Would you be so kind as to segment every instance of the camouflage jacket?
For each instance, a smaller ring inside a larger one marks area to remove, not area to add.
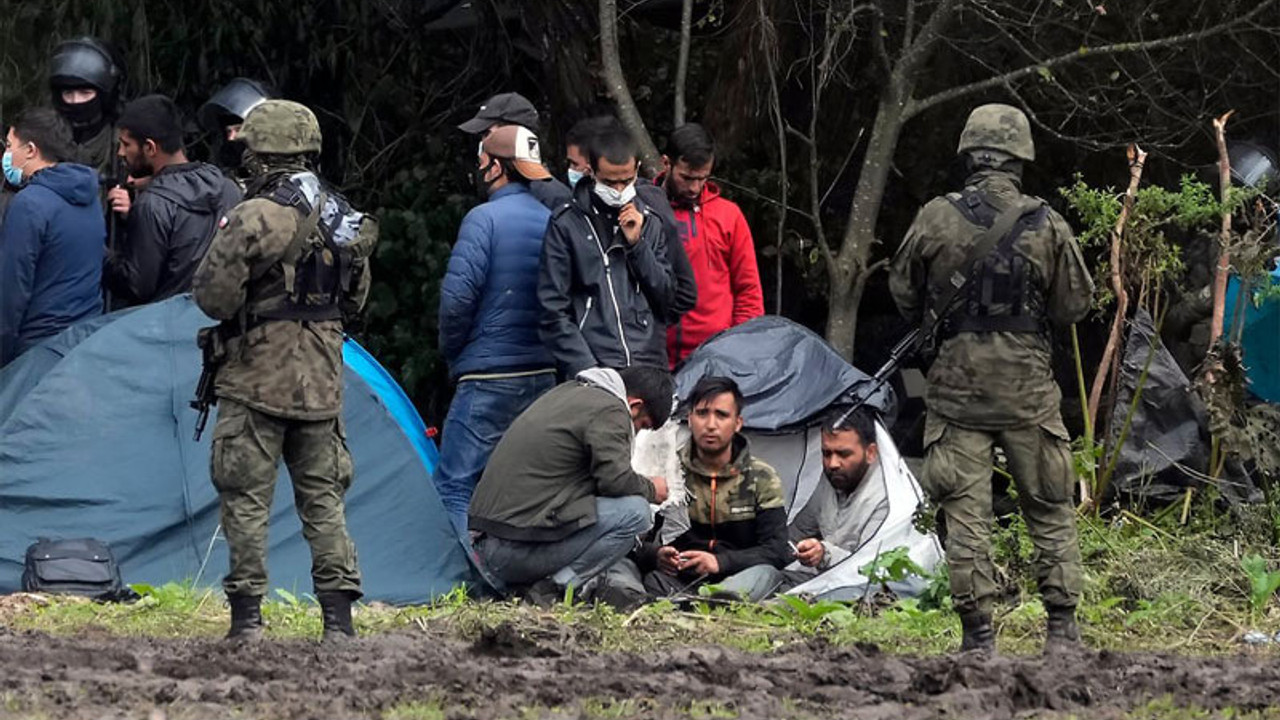
[[[942,341],[938,355],[929,372],[926,402],[929,412],[955,424],[976,429],[998,429],[1041,423],[1058,415],[1061,393],[1052,373],[1050,337],[1044,333],[961,332]],[[985,230],[969,222],[945,197],[938,197],[919,211],[891,265],[890,290],[900,311],[909,321],[919,323],[927,303],[935,303],[952,274],[961,270],[969,250]],[[1021,234],[1013,250],[1033,265],[1044,284],[1045,314],[1053,326],[1064,326],[1083,319],[1090,306],[1094,285],[1073,233],[1060,214],[1050,209],[1042,225]],[[971,176],[969,184],[983,192],[999,212],[1023,197],[1016,176],[1000,171],[984,171]]]
[[[227,345],[227,360],[218,373],[215,388],[218,398],[230,398],[270,415],[303,420],[322,420],[337,416],[342,408],[343,332],[342,321],[269,320],[231,338]],[[193,279],[193,294],[202,311],[215,319],[235,321],[245,308],[262,308],[287,297],[279,262],[294,237],[302,218],[297,209],[282,206],[267,198],[253,198],[236,205],[222,221]],[[358,279],[355,305],[362,308],[369,286],[369,264],[363,263]]]
[[[772,467],[752,456],[745,436],[737,435],[734,439],[733,459],[719,473],[708,470],[692,453],[692,441],[680,453],[680,461],[685,475],[690,529],[670,543],[678,549],[706,551],[714,554],[718,560],[721,575],[728,575],[755,565],[764,564],[780,568],[790,560],[787,543],[785,496],[780,477]]]

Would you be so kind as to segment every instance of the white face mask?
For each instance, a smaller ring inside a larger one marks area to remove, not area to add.
[[[633,182],[620,191],[598,182],[594,185],[593,190],[597,197],[604,203],[610,207],[616,208],[620,208],[633,200],[636,195],[634,180]]]
[[[570,188],[575,188],[578,183],[582,180],[586,173],[577,170],[569,169],[567,172],[567,177]]]

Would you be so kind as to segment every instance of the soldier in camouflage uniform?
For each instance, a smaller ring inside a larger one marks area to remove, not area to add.
[[[354,476],[342,421],[343,317],[361,309],[369,287],[368,251],[376,240],[376,221],[353,210],[309,170],[310,161],[321,149],[320,127],[310,110],[296,103],[271,99],[252,109],[241,132],[252,177],[245,200],[224,217],[194,278],[194,299],[207,314],[222,321],[218,333],[227,357],[217,376],[215,389],[220,407],[212,443],[212,480],[220,495],[222,524],[230,550],[230,570],[223,582],[233,614],[228,638],[253,638],[261,634],[260,600],[267,590],[266,552],[270,508],[281,456],[288,467],[304,532],[312,552],[312,573],[316,596],[322,607],[326,639],[354,635],[350,604],[361,596],[356,553],[345,524],[344,495]]]
[[[992,513],[991,481],[994,445],[1002,446],[1015,482],[1024,518],[1035,545],[1037,580],[1049,616],[1046,649],[1079,643],[1074,611],[1081,592],[1081,563],[1075,523],[1072,464],[1068,435],[1060,415],[1061,392],[1052,375],[1050,326],[1064,326],[1082,319],[1090,307],[1093,284],[1074,235],[1059,213],[1021,191],[1022,162],[1035,160],[1028,120],[1020,110],[1006,105],[984,105],[972,111],[958,144],[971,172],[964,191],[933,199],[919,212],[891,266],[890,289],[904,317],[918,323],[929,313],[945,314],[938,306],[957,274],[964,275],[968,253],[987,229],[1005,219],[1019,218],[985,257],[976,258],[938,336],[939,352],[929,371],[923,485],[944,514],[948,531],[946,546],[952,596],[964,628],[962,650],[990,650],[995,646],[990,614],[997,589],[990,552]]]

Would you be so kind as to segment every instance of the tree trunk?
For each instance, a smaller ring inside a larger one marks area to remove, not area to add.
[[[1229,197],[1231,182],[1230,160],[1225,137],[1225,126],[1234,109],[1213,120],[1213,124],[1219,160],[1220,201],[1224,207],[1221,218],[1219,238],[1218,257],[1212,288],[1212,308],[1210,338],[1210,348],[1216,346],[1224,330],[1224,318],[1225,298],[1230,268],[1231,213],[1226,207]]]
[[[674,127],[679,127],[686,123],[686,87],[691,37],[693,0],[683,0],[682,7],[679,50],[675,81],[674,116]]]
[[[905,119],[906,100],[910,92],[907,82],[892,80],[878,108],[856,188],[842,244],[835,256],[834,267],[829,268],[830,290],[830,307],[826,335],[828,342],[847,360],[852,361],[857,327],[857,316],[871,251],[874,244],[877,218],[897,144]]]
[[[647,130],[635,104],[624,75],[620,60],[617,35],[617,0],[599,0],[600,46],[604,79],[610,96],[618,106],[619,117],[639,146],[642,172],[656,173],[661,166],[661,158]]]

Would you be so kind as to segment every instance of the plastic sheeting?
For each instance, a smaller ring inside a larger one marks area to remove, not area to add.
[[[693,352],[676,375],[677,393],[683,400],[701,377],[708,375],[726,376],[736,381],[746,400],[745,426],[754,430],[777,431],[812,422],[832,405],[850,401],[872,382],[871,377],[852,366],[818,335],[798,324],[777,316],[762,316],[714,335]],[[891,387],[886,383],[873,392],[866,403],[884,415],[891,415],[895,407]]]
[[[910,559],[930,574],[944,559],[943,551],[935,534],[921,534],[914,526],[914,516],[923,499],[923,491],[884,426],[877,422],[876,430],[881,469],[881,483],[875,486],[865,485],[856,491],[859,502],[888,504],[888,509],[879,528],[844,560],[810,580],[791,589],[790,594],[833,600],[856,600],[879,589],[870,587],[870,580],[859,571],[881,554],[903,547],[907,548]],[[911,577],[900,583],[890,583],[889,589],[900,596],[917,595],[927,586],[927,578]],[[810,483],[804,501],[812,494],[815,483]],[[820,473],[816,481],[825,482]],[[792,509],[804,506],[800,501]]]
[[[197,414],[189,406],[201,366],[195,330],[211,323],[186,295],[76,326],[23,355],[0,372],[0,591],[19,590],[24,552],[38,537],[95,537],[113,546],[126,582],[156,584],[179,580],[215,585],[228,564],[225,544],[218,533],[219,501],[209,479],[209,449],[215,417],[198,443],[192,439]],[[467,557],[430,480],[435,455],[421,428],[407,401],[376,362],[354,344],[347,345],[343,415],[356,473],[347,498],[347,523],[359,554],[366,599],[400,604],[425,602],[473,578]],[[269,548],[270,586],[296,593],[312,592],[309,549],[302,536],[286,471],[282,467],[271,517]]]
[[[1173,500],[1187,487],[1188,479],[1176,466],[1180,464],[1202,473],[1210,452],[1200,429],[1206,426],[1207,417],[1204,406],[1190,387],[1191,383],[1156,333],[1152,317],[1143,309],[1139,309],[1131,321],[1120,368],[1119,389],[1109,424],[1114,439],[1123,427],[1131,405],[1134,392],[1150,353],[1154,352],[1138,406],[1131,420],[1129,432],[1121,449],[1111,481],[1112,490],[1122,495],[1154,499],[1161,502]]]
[[[1242,323],[1241,342],[1250,392],[1266,402],[1280,403],[1280,299],[1272,298],[1256,306],[1251,297],[1246,299],[1247,305],[1242,312]],[[1236,315],[1235,306],[1239,293],[1239,279],[1232,276],[1225,298],[1226,302],[1225,313],[1227,332],[1231,332]],[[1270,287],[1280,286],[1280,268],[1276,268],[1268,277]],[[1254,293],[1261,292],[1255,286]]]

